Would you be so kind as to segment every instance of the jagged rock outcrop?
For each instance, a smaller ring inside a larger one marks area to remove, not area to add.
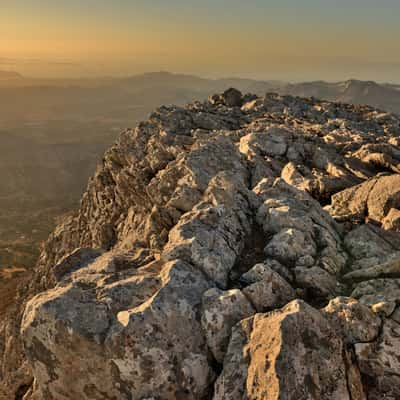
[[[352,398],[347,386],[345,362],[343,358],[344,349],[342,341],[321,313],[302,301],[297,300],[288,304],[280,310],[265,314],[258,314],[249,319],[245,319],[235,327],[224,363],[223,371],[216,383],[215,400],[258,399],[297,399],[346,400]]]
[[[1,325],[0,397],[30,400],[105,399],[271,400],[276,399],[373,399],[398,397],[400,298],[400,237],[398,231],[400,118],[365,106],[356,106],[271,94],[259,98],[231,89],[204,102],[181,107],[161,107],[135,129],[126,131],[104,157],[89,185],[77,213],[63,221],[46,242],[31,284],[21,289],[18,301]]]

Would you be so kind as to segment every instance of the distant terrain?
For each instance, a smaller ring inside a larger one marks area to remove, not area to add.
[[[301,83],[288,85],[284,87],[279,91],[298,96],[313,96],[317,98],[333,101],[356,104],[367,104],[391,112],[400,113],[400,86],[392,84],[381,84],[371,81],[347,80],[349,81],[334,83],[329,83],[321,81]]]
[[[245,93],[250,92],[261,95],[268,91],[359,104],[367,104],[400,114],[400,86],[353,80],[336,83],[321,82],[291,83],[233,78],[213,80],[192,76],[158,72],[123,78],[71,79],[34,79],[23,77],[16,72],[0,72],[0,180],[0,268],[14,268],[19,275],[22,267],[28,269],[34,264],[39,252],[39,245],[54,227],[55,219],[77,208],[79,199],[102,154],[114,141],[123,129],[135,126],[138,121],[145,119],[152,110],[163,104],[183,105],[194,100],[205,99],[212,93],[220,92],[229,87],[235,87]],[[0,280],[9,283],[11,273],[6,273]]]

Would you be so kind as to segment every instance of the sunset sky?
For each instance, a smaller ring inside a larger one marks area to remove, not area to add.
[[[198,74],[209,77],[230,76],[241,76],[268,79],[300,80],[317,79],[335,80],[353,78],[400,82],[400,0],[392,0],[176,0],[2,0],[0,16],[0,70],[16,70],[29,76],[80,76],[125,75],[162,70]]]

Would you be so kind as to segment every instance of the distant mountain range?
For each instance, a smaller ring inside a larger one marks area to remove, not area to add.
[[[244,92],[249,92],[261,95],[271,91],[305,97],[312,96],[321,99],[358,104],[366,104],[393,112],[400,113],[400,84],[377,83],[373,81],[362,81],[354,79],[338,82],[314,81],[309,82],[291,83],[280,81],[236,78],[208,79],[192,75],[178,74],[163,71],[146,73],[123,78],[107,77],[102,78],[62,79],[34,79],[24,77],[16,71],[0,71],[0,93],[7,88],[11,90],[13,96],[16,88],[29,96],[39,96],[41,101],[48,98],[60,105],[60,112],[64,111],[63,106],[75,97],[70,103],[80,104],[83,100],[86,103],[95,97],[97,102],[105,105],[109,102],[116,101],[118,107],[125,102],[137,102],[137,95],[141,94],[140,107],[144,104],[164,104],[171,102],[178,104],[184,104],[188,101],[206,97],[211,93],[218,92],[229,87],[235,87]],[[101,106],[96,112],[104,111]],[[40,100],[38,108],[43,105]],[[66,95],[67,100],[63,102]]]
[[[277,90],[279,91],[294,95],[306,97],[313,96],[317,98],[341,102],[357,104],[367,104],[378,108],[397,113],[400,113],[400,85],[388,84],[381,84],[371,81],[348,80],[343,82],[331,83],[320,81],[293,84],[285,85]]]
[[[272,91],[282,94],[288,94],[303,97],[313,97],[325,100],[356,104],[367,104],[391,112],[400,113],[400,85],[392,84],[380,84],[373,81],[363,81],[354,79],[338,82],[315,81],[296,83],[290,83],[279,81],[265,80],[267,81],[237,78],[207,79],[191,75],[175,74],[164,72],[155,72],[135,76],[118,80],[128,88],[152,90],[171,89],[186,91],[186,97],[191,97],[194,92],[203,93],[203,97],[207,94],[220,91],[232,86],[244,92],[255,93],[261,95]]]
[[[266,92],[273,91],[282,94],[288,94],[303,97],[312,97],[333,101],[356,104],[367,104],[391,112],[400,113],[400,85],[392,84],[381,84],[371,81],[362,81],[354,79],[338,82],[315,81],[296,83],[290,83],[279,81],[245,79],[239,78],[207,79],[189,75],[175,74],[164,72],[154,72],[123,79],[119,83],[138,89],[171,88],[208,93],[220,91],[229,87],[235,87],[242,91],[262,95]]]

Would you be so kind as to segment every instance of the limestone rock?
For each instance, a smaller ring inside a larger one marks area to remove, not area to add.
[[[301,301],[297,300],[290,303],[281,310],[265,314],[258,314],[251,318],[243,321],[235,327],[224,363],[224,369],[215,386],[214,400],[265,399],[324,399],[351,399],[347,387],[345,362],[342,357],[344,344],[325,318],[318,311]]]
[[[361,303],[371,306],[376,311],[382,311],[385,316],[389,316],[394,310],[396,306],[400,301],[400,279],[374,279],[362,282],[356,285],[352,293],[352,297],[358,298]]]
[[[230,88],[223,93],[221,97],[225,105],[229,107],[241,106],[243,102],[243,98],[242,94],[239,90],[232,88]]]
[[[395,220],[396,210],[400,209],[400,174],[394,174],[396,175],[384,176],[377,178],[372,178],[366,182],[336,194],[332,198],[332,206],[331,213],[335,218],[346,219],[367,219],[376,223],[380,223],[385,228],[391,228],[390,220]],[[391,216],[387,215],[391,212]]]
[[[294,268],[295,280],[300,287],[308,290],[315,296],[325,298],[333,298],[338,291],[337,281],[333,275],[322,269],[318,267],[307,268],[301,267]]]
[[[296,298],[296,294],[294,290],[286,280],[265,264],[258,264],[241,277],[242,282],[251,283],[242,290],[245,296],[250,299],[252,303],[258,312],[264,312],[278,308],[280,308]]]
[[[314,243],[310,241],[302,231],[291,228],[283,230],[276,234],[266,247],[265,250],[266,255],[273,257],[284,264],[295,264],[300,259],[306,256],[310,256],[310,264],[314,265],[314,258],[316,254],[316,248]]]
[[[256,312],[247,298],[239,289],[233,289],[225,292],[214,288],[204,292],[202,306],[202,326],[205,332],[207,343],[215,358],[218,362],[222,363],[230,339],[232,327],[241,320],[251,316]]]
[[[328,305],[322,310],[327,319],[331,321],[332,325],[337,327],[340,331],[343,338],[349,343],[353,344],[361,342],[371,342],[378,336],[381,325],[381,320],[366,306],[360,303],[356,299],[345,297],[339,297],[330,301]]]
[[[370,258],[382,258],[396,250],[392,243],[388,242],[383,234],[370,225],[361,225],[348,233],[344,240],[346,247],[349,252],[356,260],[360,260]]]
[[[287,147],[287,141],[290,136],[290,132],[283,129],[272,128],[264,132],[259,132],[250,134],[242,138],[240,142],[240,151],[245,154],[256,154],[270,156],[282,156],[286,153]]]
[[[337,227],[333,222],[331,218],[309,194],[288,184],[282,180],[278,179],[274,183],[272,187],[266,189],[263,194],[264,202],[259,208],[257,214],[257,221],[264,229],[266,233],[272,233],[272,237],[265,249],[266,255],[275,259],[293,271],[298,285],[308,290],[311,294],[335,297],[337,289],[337,276],[342,270],[346,263],[346,256],[342,249],[341,239]]]
[[[360,343],[355,345],[356,354],[362,375],[367,383],[368,395],[368,399],[375,400],[386,398],[391,399],[395,399],[400,398],[400,378],[398,373],[400,366],[400,325],[394,321],[386,320],[383,326],[382,332],[377,341],[370,343]]]
[[[36,396],[48,399],[94,398],[102,393],[122,399],[150,397],[156,393],[166,399],[176,399],[183,395],[190,400],[203,397],[213,377],[207,358],[206,345],[201,333],[201,326],[195,311],[200,304],[200,295],[210,286],[201,273],[186,263],[178,261],[163,265],[151,264],[147,267],[150,271],[146,276],[146,270],[138,271],[122,281],[110,282],[90,287],[84,285],[78,276],[74,277],[46,293],[37,296],[28,303],[22,324],[26,352],[34,371],[37,388]],[[95,274],[93,265],[86,268],[86,274]],[[124,296],[124,289],[135,295],[130,298]],[[102,276],[99,281],[110,280],[110,276]]]
[[[400,252],[395,252],[382,259],[381,263],[378,259],[375,263],[372,258],[368,261],[374,265],[370,267],[365,266],[364,268],[356,270],[344,275],[344,279],[351,281],[362,280],[367,280],[386,277],[393,277],[400,276]]]
[[[397,208],[391,208],[387,215],[383,218],[382,223],[382,228],[387,230],[391,230],[395,231],[400,232],[400,210]]]
[[[258,97],[232,89],[182,107],[162,105],[134,129],[124,131],[116,143],[104,155],[81,200],[79,211],[64,219],[45,243],[32,279],[19,290],[15,303],[0,322],[0,397],[25,400],[114,399],[221,399],[334,399],[397,398],[397,325],[400,300],[398,261],[400,238],[398,231],[400,153],[398,149],[400,118],[368,107],[273,94]],[[349,291],[356,300],[339,298],[326,305],[332,299]],[[387,327],[378,334],[379,320]],[[358,363],[364,378],[361,382]],[[297,296],[305,300],[292,301]]]

